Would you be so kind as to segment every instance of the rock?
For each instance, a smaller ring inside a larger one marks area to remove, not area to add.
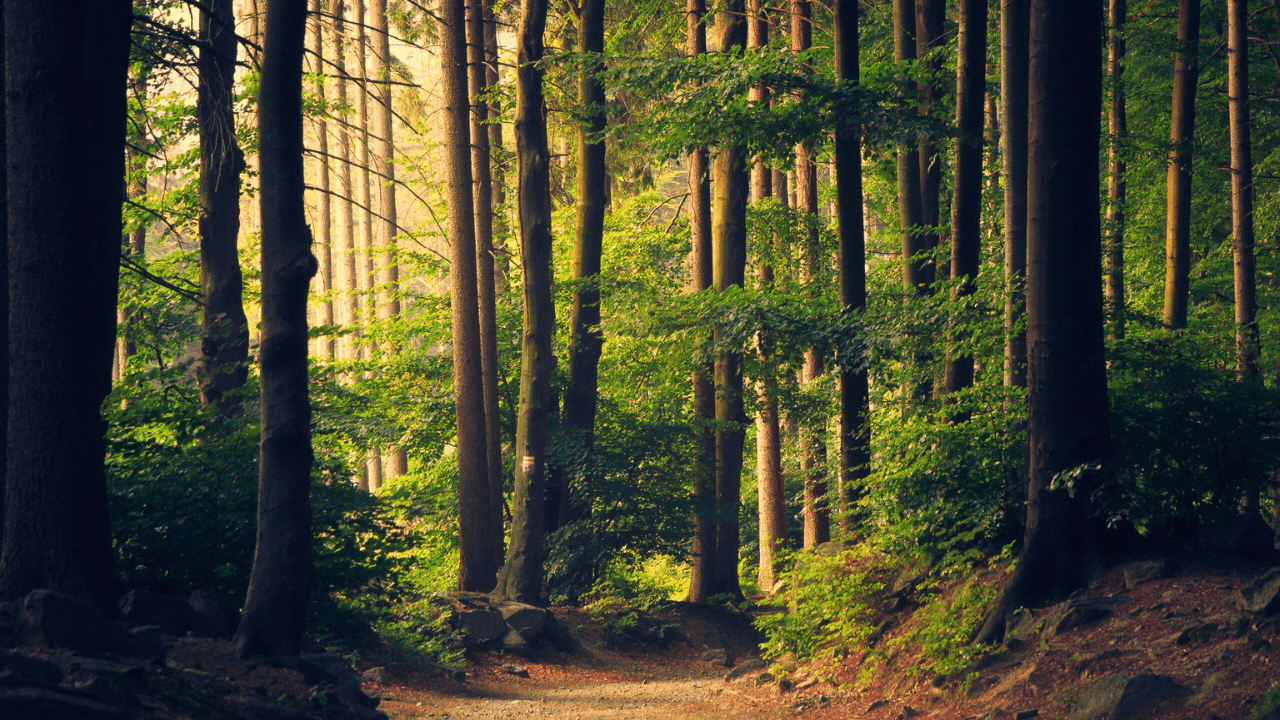
[[[380,666],[372,668],[361,673],[361,679],[367,681],[382,684],[389,682],[389,674],[385,667]]]
[[[1194,620],[1183,627],[1176,640],[1176,644],[1183,645],[1194,643],[1197,644],[1208,641],[1218,629],[1217,623],[1205,622],[1198,620]]]
[[[866,711],[868,713],[890,704],[890,702],[886,699],[881,698],[872,702],[868,707]]]
[[[545,624],[548,613],[545,609],[526,604],[510,602],[501,606],[499,611],[507,626],[518,633],[524,640],[528,641],[539,635]]]
[[[1233,553],[1248,558],[1265,561],[1276,559],[1276,552],[1274,547],[1275,532],[1263,521],[1258,513],[1246,513],[1234,517],[1228,520],[1212,524],[1204,528],[1199,535],[1200,542],[1208,549]]]
[[[485,593],[462,591],[456,591],[445,593],[444,597],[458,604],[470,606],[486,605],[490,603],[490,595]]]
[[[878,624],[876,628],[868,635],[866,642],[868,647],[874,647],[894,625],[892,618],[885,620]]]
[[[236,605],[230,598],[214,591],[200,589],[192,592],[187,601],[188,606],[193,614],[193,629],[200,637],[221,638],[231,637],[237,629],[240,619],[240,612]]]
[[[295,669],[302,673],[305,681],[310,685],[328,682],[345,702],[375,708],[379,702],[364,693],[360,686],[360,680],[350,662],[344,657],[336,653],[303,653],[298,657]]]
[[[185,634],[189,630],[195,629],[194,613],[186,601],[178,597],[155,594],[140,590],[131,590],[120,598],[118,603],[123,617],[130,625],[150,625],[159,626],[162,632],[176,636]]]
[[[775,681],[776,679],[772,673],[764,672],[756,676],[755,683],[757,687]]]
[[[542,630],[542,636],[557,652],[568,653],[573,652],[574,642],[573,637],[553,613],[547,611]]]
[[[507,625],[500,612],[487,609],[464,609],[455,613],[454,621],[455,625],[463,634],[465,644],[470,646],[479,645],[502,638],[508,629]]]
[[[909,705],[904,705],[899,717],[905,718],[909,720],[920,715],[920,712]]]
[[[53,688],[27,687],[0,687],[0,717],[17,719],[62,720],[123,720],[134,715],[132,710],[78,694]]]
[[[1003,708],[995,708],[980,716],[979,720],[995,720],[1007,714]]]
[[[1038,631],[1039,624],[1036,620],[1032,611],[1026,608],[1018,608],[1009,614],[1006,619],[1005,642],[1011,640],[1025,640]]]
[[[519,677],[526,678],[530,677],[528,670],[522,666],[511,664],[502,664],[502,670],[507,673]]]
[[[422,660],[417,664],[442,676],[450,678],[459,683],[463,683],[467,680],[465,670],[453,666]]]
[[[1112,615],[1117,600],[1109,598],[1083,598],[1064,602],[1050,610],[1046,617],[1044,635],[1047,639],[1070,630],[1104,619]]]
[[[162,635],[162,627],[155,625],[143,625],[128,630],[139,652],[151,658],[164,658],[165,650]]]
[[[1038,716],[1039,711],[1035,709],[1029,709],[1016,713],[1014,720],[1029,720]]]
[[[760,657],[752,657],[739,664],[727,673],[725,677],[725,681],[733,681],[751,671],[765,667],[765,663]]]
[[[1167,577],[1172,574],[1172,567],[1170,562],[1164,558],[1159,560],[1142,561],[1131,563],[1124,567],[1123,574],[1126,588],[1131,589],[1146,582]]]
[[[0,651],[0,684],[35,684],[55,686],[60,682],[63,676],[62,670],[52,663],[39,659],[13,652]]]
[[[123,688],[119,684],[103,677],[93,677],[85,681],[75,683],[75,691],[112,705],[125,706],[135,706],[140,705],[137,696]]]
[[[313,720],[311,715],[299,710],[272,704],[264,700],[248,695],[237,700],[244,720]]]
[[[1164,701],[1181,693],[1185,689],[1168,676],[1143,673],[1132,678],[1119,674],[1108,677],[1082,692],[1067,720],[1094,720],[1102,714],[1109,720],[1124,720],[1140,710]]]
[[[505,652],[518,654],[527,657],[531,657],[534,653],[532,645],[519,632],[514,629],[508,628],[502,639],[502,648]]]
[[[711,649],[704,652],[701,657],[703,661],[722,666],[727,668],[732,667],[734,663],[734,659],[730,651],[723,648]]]
[[[24,599],[21,614],[21,633],[27,643],[41,647],[60,647],[89,653],[110,652],[132,654],[137,650],[132,636],[105,616],[98,608],[90,603],[73,596],[49,590],[34,590]]]
[[[1241,588],[1237,594],[1237,602],[1242,610],[1268,616],[1280,612],[1280,566],[1268,571],[1252,583]]]

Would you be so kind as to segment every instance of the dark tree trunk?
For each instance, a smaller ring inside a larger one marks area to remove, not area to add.
[[[1168,160],[1167,181],[1166,248],[1166,269],[1163,320],[1166,330],[1185,328],[1187,324],[1190,262],[1190,212],[1195,105],[1199,66],[1198,57],[1201,0],[1178,0],[1177,54],[1175,58],[1172,108],[1171,113],[1171,148]]]
[[[986,69],[987,0],[960,0],[958,7],[959,21],[956,98],[958,135],[954,155],[954,192],[951,223],[952,227],[950,273],[953,299],[959,300],[975,293],[982,245],[981,212],[983,173],[983,146],[982,142]],[[951,349],[948,353],[945,370],[945,393],[950,394],[971,386],[974,381],[974,358]],[[961,414],[952,418],[957,421],[964,419]]]
[[[524,282],[525,318],[523,332],[520,391],[515,449],[516,465],[515,491],[512,506],[512,530],[505,563],[498,579],[498,593],[522,602],[540,602],[542,592],[544,544],[544,513],[547,431],[546,427],[551,405],[550,382],[555,363],[552,346],[555,324],[552,290],[553,284],[549,150],[541,62],[544,55],[544,36],[548,9],[547,0],[523,0],[517,51],[517,83],[515,128],[518,162],[518,198]]]
[[[945,0],[915,0],[916,54],[928,70],[930,77],[918,85],[924,99],[921,113],[929,116],[940,98],[940,91],[935,81],[942,68],[942,57],[934,57],[934,51],[944,44]],[[921,223],[925,228],[919,237],[919,249],[932,253],[937,249],[940,241],[941,203],[942,158],[935,138],[928,135],[921,138],[918,147],[918,158],[921,189]],[[935,255],[930,255],[923,263],[924,283],[932,283],[937,279],[939,270]]]
[[[197,117],[200,141],[200,271],[202,306],[202,364],[200,382],[202,403],[215,406],[226,416],[236,412],[242,401],[235,392],[244,385],[248,374],[248,328],[242,300],[243,283],[238,254],[240,175],[244,168],[244,156],[237,144],[234,111],[234,76],[237,47],[232,0],[210,0],[201,15],[201,45],[198,64],[199,82]]]
[[[844,313],[859,313],[865,308],[866,295],[863,191],[859,127],[854,122],[836,125],[834,155],[837,189],[836,203],[839,251],[838,264],[841,306]],[[840,367],[840,405],[839,482],[840,520],[843,536],[848,537],[855,531],[852,514],[862,481],[869,475],[871,443],[869,408],[868,374],[857,358],[836,357]],[[835,69],[837,80],[854,85],[860,84],[858,8],[857,0],[835,0]]]
[[[255,557],[242,619],[234,641],[240,655],[296,656],[300,651],[313,568],[309,490],[312,462],[308,384],[306,299],[310,281],[316,270],[304,208],[302,84],[302,65],[306,18],[306,0],[268,0],[259,100],[260,176],[262,215],[262,311],[260,352],[261,392],[260,480]]]
[[[718,426],[716,441],[716,532],[715,593],[741,596],[738,574],[740,489],[746,417],[744,407],[742,370],[740,352],[720,352],[715,365],[715,416]],[[749,182],[745,153],[739,146],[725,146],[718,151],[715,158],[714,218],[712,223],[713,267],[713,285],[721,292],[744,283],[746,262],[746,211]],[[717,18],[717,30],[721,36],[721,52],[744,52],[746,41],[745,7],[743,0],[729,0]]]
[[[1025,296],[1027,213],[1028,38],[1030,0],[1008,0],[1002,3],[1000,15],[1001,138],[1004,184],[1004,262],[1007,299],[1004,317],[1006,332],[1005,367],[1004,381],[1006,386],[1026,388],[1026,328],[1020,327],[1025,311]]]
[[[576,290],[572,294],[568,359],[568,384],[565,390],[563,412],[564,424],[578,434],[588,454],[593,447],[598,397],[598,368],[603,341],[600,325],[600,292],[598,283],[601,266],[603,233],[608,181],[604,141],[597,137],[606,127],[605,94],[598,75],[604,68],[602,61],[590,61],[583,65],[579,79],[578,100],[585,116],[578,128],[578,162],[576,226],[573,263],[573,278]],[[580,53],[604,53],[604,0],[583,0],[580,4],[578,47]],[[567,482],[559,488],[561,504],[569,516],[559,518],[562,524],[578,514]]]
[[[476,240],[471,171],[470,113],[467,80],[464,0],[443,0],[440,6],[442,93],[445,105],[444,141],[446,160],[450,262],[454,395],[456,413],[460,555],[459,590],[486,592],[493,590],[498,568],[492,547],[493,538],[481,356],[476,261]]]
[[[495,567],[501,566],[505,555],[503,511],[504,505],[499,402],[494,239],[494,223],[490,139],[486,124],[490,116],[489,107],[482,94],[486,88],[483,0],[468,0],[466,9],[468,70],[470,92],[473,97],[470,116],[472,144],[471,162],[475,191],[476,259],[480,330],[480,351],[482,368],[489,496],[490,527],[493,534],[490,542],[495,558]]]
[[[1248,0],[1228,0],[1228,51],[1229,65],[1228,90],[1230,138],[1231,191],[1236,339],[1236,371],[1239,381],[1258,381],[1259,331],[1256,320],[1257,309],[1253,214],[1254,210],[1249,97],[1248,48]],[[1249,497],[1253,512],[1257,512],[1257,492]]]
[[[926,261],[920,254],[922,247],[919,231],[922,221],[920,164],[918,153],[903,145],[897,148],[897,195],[902,236],[903,285],[908,294],[922,294],[927,292]],[[893,0],[894,58],[899,64],[916,59],[915,18],[913,0]]]
[[[118,582],[114,575],[104,467],[105,444],[101,405],[109,390],[116,333],[116,306],[121,235],[127,75],[131,4],[122,0],[91,2],[72,0],[60,3],[4,3],[7,134],[9,389],[4,545],[0,557],[0,600],[14,600],[39,587],[73,593],[113,608]]]
[[[1107,70],[1110,83],[1108,168],[1107,238],[1105,296],[1109,335],[1113,339],[1123,339],[1125,334],[1124,240],[1125,236],[1126,166],[1124,147],[1127,140],[1127,121],[1123,71],[1126,48],[1124,30],[1127,8],[1126,0],[1110,0],[1108,26],[1108,57]]]
[[[693,378],[693,409],[698,451],[694,460],[694,485],[695,518],[689,602],[702,603],[715,593],[716,584],[715,433],[711,424],[715,418],[714,364],[708,363],[695,370]],[[706,290],[713,285],[711,207],[708,154],[706,148],[698,148],[687,158],[690,199],[690,224],[691,252],[688,290],[694,293]],[[687,0],[687,54],[691,59],[706,53],[706,27],[703,21],[705,10],[704,0]]]
[[[1095,567],[1103,523],[1090,515],[1090,498],[1099,474],[1092,466],[1109,461],[1110,450],[1103,329],[1099,179],[1102,5],[1071,0],[1033,0],[1031,9],[1029,86],[1028,249],[1029,430],[1031,460],[1025,540],[1015,573],[989,615],[977,638],[985,643],[1001,637],[1007,610],[1062,599],[1087,582]],[[1051,487],[1056,476],[1075,469],[1072,491]]]

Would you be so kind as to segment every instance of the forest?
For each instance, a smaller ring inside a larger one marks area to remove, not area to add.
[[[590,620],[614,641],[666,646],[674,612],[746,619],[759,665],[783,693],[808,673],[845,692],[894,673],[970,694],[993,662],[1027,647],[1025,617],[1047,623],[1043,640],[1115,614],[1115,589],[1136,604],[1142,582],[1197,584],[1204,573],[1233,573],[1223,618],[1195,626],[1191,646],[1237,641],[1262,669],[1280,610],[1280,520],[1280,4],[1253,0],[438,0],[3,0],[4,166],[0,204],[10,250],[0,256],[0,402],[4,433],[0,511],[0,708],[22,717],[100,717],[74,703],[115,702],[12,679],[50,647],[125,657],[145,645],[173,664],[197,618],[210,618],[228,663],[264,658],[307,677],[299,704],[328,718],[322,691],[347,675],[315,668],[358,647],[450,674],[537,646],[511,613]],[[1214,706],[1234,718],[1280,716],[1280,677],[1272,666]],[[474,613],[501,612],[497,636],[478,642]],[[185,710],[147,708],[145,717],[215,717]],[[243,717],[289,717],[244,705]],[[1090,720],[1085,692],[1070,718]]]

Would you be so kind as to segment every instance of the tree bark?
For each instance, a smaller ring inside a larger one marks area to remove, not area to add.
[[[522,602],[541,602],[544,547],[544,481],[546,469],[547,420],[551,404],[550,382],[555,362],[552,346],[555,324],[552,290],[553,281],[551,219],[550,164],[542,70],[539,64],[544,55],[544,36],[548,9],[546,0],[522,0],[522,16],[518,35],[515,133],[518,159],[518,199],[524,281],[525,316],[522,343],[521,378],[515,451],[517,462],[514,499],[512,505],[512,530],[506,561],[499,576],[497,593]]]
[[[242,618],[234,642],[240,655],[296,656],[300,651],[313,568],[309,490],[313,456],[310,432],[311,410],[308,397],[306,300],[309,283],[316,270],[304,208],[302,85],[302,66],[307,0],[268,0],[268,15],[262,62],[259,111],[262,223],[262,313],[260,355],[261,378],[261,413],[260,470],[257,538],[254,562]]]
[[[1166,330],[1184,329],[1187,325],[1190,261],[1190,212],[1195,105],[1199,66],[1198,57],[1201,1],[1197,0],[1178,0],[1177,54],[1175,58],[1171,123],[1171,136],[1167,175],[1166,264],[1163,320]]]
[[[1028,45],[1030,0],[1008,0],[1002,3],[1000,15],[1001,151],[1003,162],[1004,198],[1004,269],[1006,300],[1004,320],[1006,333],[1004,384],[1010,387],[1026,388],[1026,328],[1021,325],[1025,312],[1025,292],[1027,217]]]
[[[356,163],[359,211],[357,247],[357,283],[360,325],[364,328],[376,318],[376,301],[371,292],[377,281],[373,250],[373,217],[370,185],[371,181],[371,142],[369,104],[369,79],[367,66],[368,42],[366,28],[366,0],[355,0],[353,16],[355,21],[355,59],[357,66],[354,76],[358,79],[356,126],[359,136]],[[378,455],[376,449],[371,451],[367,462],[370,490],[375,491],[381,486],[380,461],[375,462],[373,458]],[[361,343],[360,355],[367,359],[372,357],[374,347],[367,341]]]
[[[224,416],[236,413],[242,401],[236,392],[247,381],[249,336],[242,296],[243,283],[238,254],[240,175],[245,166],[243,153],[237,145],[234,111],[234,77],[237,47],[232,0],[209,0],[200,17],[201,44],[198,61],[199,89],[197,101],[197,120],[200,142],[200,276],[202,301],[202,357],[200,383],[202,404],[215,406]]]
[[[1123,71],[1126,48],[1124,25],[1127,14],[1127,0],[1110,0],[1108,24],[1108,53],[1107,70],[1110,83],[1108,165],[1107,239],[1105,293],[1109,336],[1116,341],[1125,337],[1125,298],[1124,265],[1125,209],[1127,189],[1124,147],[1127,140],[1127,121]]]
[[[709,362],[696,369],[693,376],[693,400],[694,426],[697,439],[693,472],[695,511],[689,603],[703,603],[716,592],[716,530],[715,475],[716,439],[712,424],[715,418],[714,362]],[[706,148],[698,148],[687,157],[690,200],[690,231],[691,249],[688,290],[692,293],[704,291],[712,286],[712,260],[711,205],[708,154]],[[704,0],[687,0],[686,50],[688,57],[694,58],[707,52]]]
[[[380,180],[379,206],[381,218],[378,224],[377,242],[378,256],[378,291],[376,295],[378,319],[385,323],[400,313],[398,261],[396,257],[397,213],[392,93],[390,39],[386,6],[386,0],[370,0],[370,14],[374,63],[372,74],[377,92],[374,108],[376,129],[375,158],[375,171]],[[391,447],[385,474],[388,478],[400,476],[408,472],[408,459],[405,451]]]
[[[104,465],[105,444],[101,405],[110,389],[112,357],[115,344],[129,37],[131,3],[69,1],[60,4],[4,2],[4,46],[6,75],[8,255],[9,390],[3,547],[0,551],[0,600],[14,600],[39,587],[68,592],[113,608],[118,582],[114,575]]]
[[[918,146],[918,158],[921,189],[921,223],[923,227],[919,237],[919,249],[931,253],[922,263],[925,284],[932,284],[938,277],[936,250],[940,242],[942,158],[935,138],[930,135],[921,136]],[[944,44],[945,0],[915,0],[916,54],[929,73],[929,78],[918,84],[924,99],[921,114],[929,116],[940,98],[940,92],[934,78],[942,69],[942,58],[933,56],[935,50]],[[925,286],[924,291],[931,295],[931,288]]]
[[[331,240],[331,225],[332,211],[330,185],[328,126],[323,113],[318,113],[314,121],[319,150],[317,165],[318,198],[317,225],[320,250],[318,257],[317,292],[321,297],[319,311],[319,324],[323,326],[334,325],[333,286],[334,273]],[[315,59],[314,72],[321,76],[325,71],[323,34],[324,20],[319,16],[320,0],[311,0],[312,13],[315,17],[310,24],[311,42]],[[333,336],[320,337],[319,344],[321,356],[327,359],[335,358],[336,346]],[[315,90],[322,106],[326,101],[326,89],[323,77],[317,77]]]
[[[1228,0],[1228,101],[1230,132],[1231,191],[1236,339],[1236,369],[1238,381],[1258,382],[1259,330],[1256,320],[1257,309],[1253,211],[1253,182],[1249,96],[1248,51],[1248,13],[1247,0]],[[1256,509],[1256,492],[1252,503]]]
[[[598,398],[598,368],[604,338],[600,327],[600,300],[599,277],[601,266],[604,218],[607,205],[608,180],[604,140],[597,138],[606,128],[605,92],[598,75],[605,68],[602,60],[585,61],[579,79],[578,98],[584,117],[578,128],[578,163],[576,224],[573,263],[574,290],[571,301],[568,380],[564,398],[563,417],[566,426],[579,435],[589,456],[593,448]],[[580,3],[578,52],[599,54],[604,52],[604,0],[584,0]],[[568,483],[563,481],[559,490],[562,506],[571,516],[577,514]],[[571,517],[560,517],[561,524]]]
[[[980,267],[983,166],[983,123],[986,70],[987,0],[960,0],[958,5],[959,23],[956,95],[957,136],[954,153],[954,166],[950,276],[953,282],[952,297],[958,302],[974,293]],[[953,394],[974,384],[974,357],[952,348],[948,353],[945,369],[945,393]],[[952,420],[961,421],[964,414],[956,414]],[[953,329],[952,342],[960,340]]]
[[[1029,89],[1028,244],[1029,434],[1031,457],[1025,539],[1014,576],[993,607],[977,638],[986,643],[1001,637],[1007,611],[1062,599],[1084,584],[1095,570],[1102,523],[1088,511],[1098,472],[1091,467],[1108,461],[1110,453],[1103,332],[1099,179],[1102,9],[1101,3],[1080,4],[1074,0],[1033,0],[1031,8]],[[1067,471],[1073,472],[1072,488],[1053,487],[1055,478]]]
[[[865,252],[862,173],[859,126],[853,122],[836,125],[834,136],[837,226],[839,248],[838,261],[841,307],[844,314],[862,313],[866,303]],[[862,481],[870,474],[871,444],[868,373],[858,358],[837,357],[840,367],[839,517],[843,536],[850,537],[854,530],[852,515]],[[834,5],[835,43],[835,72],[838,81],[855,85],[860,84],[858,8],[857,0],[836,0]]]
[[[920,166],[918,152],[902,145],[897,148],[897,192],[902,239],[903,285],[908,294],[920,294],[927,292],[926,261],[920,254],[923,247],[919,232],[922,221]],[[916,60],[915,20],[913,0],[893,0],[894,58],[897,63]]]
[[[492,549],[493,537],[481,358],[476,262],[476,241],[471,169],[470,111],[467,82],[464,0],[443,0],[440,6],[442,95],[445,106],[444,140],[450,248],[450,263],[454,392],[456,413],[460,557],[459,568],[459,590],[485,592],[493,590],[498,567]]]
[[[357,253],[353,225],[351,154],[350,123],[343,117],[338,122],[336,163],[339,188],[337,199],[338,250],[336,275],[341,289],[336,301],[338,322],[348,331],[338,340],[338,357],[345,360],[356,359],[358,352],[358,344],[353,333],[359,324]],[[345,108],[348,104],[347,71],[345,56],[346,27],[345,0],[333,0],[332,28],[334,53],[334,66],[337,106]]]
[[[740,487],[746,417],[744,407],[742,370],[740,352],[721,352],[715,362],[716,468],[716,545],[715,594],[741,595],[738,573]],[[719,292],[744,285],[746,263],[746,210],[749,181],[745,154],[740,146],[729,145],[720,148],[716,154],[714,168],[715,178],[712,231],[713,259],[713,283]],[[717,18],[717,29],[721,39],[721,52],[744,52],[746,41],[745,9],[743,0],[729,0]]]

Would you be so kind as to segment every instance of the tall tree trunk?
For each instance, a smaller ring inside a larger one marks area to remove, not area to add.
[[[261,414],[260,471],[257,538],[254,562],[242,618],[234,642],[240,655],[296,656],[300,651],[313,568],[309,490],[313,457],[310,430],[311,410],[308,397],[307,330],[306,302],[309,283],[317,268],[305,215],[303,163],[302,66],[307,0],[268,0],[268,17],[262,63],[259,110],[262,223],[262,311],[260,356],[261,378]]]
[[[466,10],[469,91],[473,97],[470,114],[472,175],[475,189],[476,261],[479,302],[480,348],[483,381],[484,409],[492,538],[490,542],[497,566],[501,565],[505,557],[503,522],[504,504],[501,445],[501,420],[499,404],[494,238],[490,137],[486,125],[490,115],[488,104],[482,96],[487,86],[486,75],[483,0],[468,0]]]
[[[715,365],[716,470],[716,507],[717,511],[715,579],[717,594],[741,595],[738,573],[740,487],[746,417],[744,407],[742,370],[740,352],[720,352]],[[712,232],[713,256],[713,283],[719,292],[744,285],[746,263],[746,210],[749,181],[743,148],[733,145],[720,148],[716,155]],[[717,17],[717,28],[722,52],[744,52],[747,41],[744,0],[729,0]]]
[[[830,521],[828,501],[826,494],[826,463],[825,426],[801,427],[801,469],[804,477],[803,546],[809,548],[830,540]],[[802,143],[795,147],[796,169],[796,205],[804,214],[807,231],[800,269],[800,282],[814,294],[821,262],[818,233],[819,209],[817,170],[810,148]],[[811,5],[809,0],[791,0],[790,42],[792,51],[797,54],[807,51],[812,45]],[[817,348],[806,349],[801,376],[803,384],[808,385],[823,373],[823,358]]]
[[[915,0],[916,54],[929,73],[929,77],[918,84],[924,99],[921,113],[929,116],[940,98],[940,93],[935,76],[939,74],[943,65],[941,57],[933,57],[933,52],[944,44],[945,0]],[[919,236],[919,249],[933,253],[937,249],[940,239],[939,228],[942,216],[940,209],[941,199],[942,160],[936,139],[929,134],[919,140],[918,157],[921,188],[921,224],[926,228]],[[932,283],[938,278],[937,257],[932,255],[923,262],[924,283]]]
[[[525,317],[523,331],[520,390],[515,451],[517,461],[511,535],[506,561],[499,576],[497,593],[522,602],[540,602],[542,589],[544,545],[544,481],[546,470],[547,421],[551,405],[550,382],[555,362],[552,346],[555,324],[552,290],[553,281],[551,219],[550,164],[542,70],[539,64],[544,55],[544,35],[548,9],[546,0],[522,0],[522,16],[518,35],[515,133],[518,159],[518,198],[524,282]]]
[[[318,258],[317,291],[321,298],[318,316],[319,324],[323,326],[334,325],[333,286],[334,277],[331,238],[331,226],[332,208],[331,204],[328,126],[323,113],[318,113],[314,121],[319,151],[317,160],[318,204],[317,223],[319,250]],[[326,101],[323,29],[324,21],[319,15],[321,0],[311,0],[313,19],[310,26],[312,49],[314,53],[314,71],[317,75],[315,90],[322,106]],[[319,340],[320,355],[327,359],[334,359],[337,344],[330,334]]]
[[[1006,331],[1004,385],[1012,387],[1026,388],[1026,330],[1022,323],[1025,310],[1025,295],[1027,212],[1028,39],[1030,0],[1008,0],[1002,3],[1000,15],[1001,149],[1004,185],[1004,269],[1006,300],[1004,319]]]
[[[584,117],[578,128],[578,161],[576,225],[573,264],[574,290],[571,301],[568,380],[564,398],[563,417],[565,424],[579,435],[589,456],[594,443],[598,394],[598,367],[604,341],[600,326],[600,291],[598,282],[601,266],[604,219],[606,209],[608,179],[604,141],[598,137],[606,127],[605,92],[598,76],[605,66],[602,60],[584,61],[579,78],[578,98]],[[580,3],[578,52],[599,54],[604,52],[604,0],[584,0]],[[567,482],[559,488],[562,507],[574,508]],[[562,524],[571,518],[561,517]]]
[[[755,384],[760,409],[756,417],[758,520],[758,547],[759,551],[758,584],[767,593],[775,586],[781,569],[780,554],[785,549],[787,534],[784,479],[781,462],[781,443],[776,388],[772,375],[770,339],[762,330],[756,334],[756,342],[761,361],[765,370]],[[748,9],[748,48],[768,48],[769,21],[763,0],[751,0]],[[756,161],[751,170],[749,203],[756,204],[772,196],[773,172],[764,164]],[[770,102],[768,86],[761,81],[751,91],[750,100],[763,106]],[[770,287],[774,280],[774,268],[761,261],[758,265],[758,278],[762,287]]]
[[[244,156],[237,144],[233,100],[237,45],[232,0],[209,0],[200,17],[201,44],[198,63],[199,84],[197,115],[200,143],[200,274],[202,305],[202,362],[200,384],[202,403],[215,406],[225,416],[236,412],[242,401],[236,392],[247,381],[249,336],[242,296],[243,283],[238,254],[240,175],[244,168]]]
[[[376,130],[375,157],[375,169],[380,185],[379,201],[380,217],[377,236],[378,260],[378,290],[376,297],[378,319],[385,323],[400,313],[400,305],[398,293],[399,271],[396,255],[397,215],[394,147],[390,39],[386,6],[386,0],[370,0],[370,14],[374,63],[372,71],[377,92],[374,109]],[[402,450],[392,447],[385,477],[397,477],[408,472],[407,454]]]
[[[918,257],[922,248],[919,230],[922,221],[920,165],[917,152],[904,145],[897,148],[897,193],[902,237],[903,283],[908,294],[927,292],[924,257]],[[894,58],[897,63],[916,60],[915,18],[913,0],[893,0]]]
[[[1239,381],[1258,382],[1259,331],[1256,320],[1257,311],[1253,211],[1253,182],[1249,96],[1248,51],[1248,15],[1247,0],[1228,0],[1228,101],[1230,132],[1231,192],[1236,340],[1236,370]],[[1257,501],[1255,492],[1251,501],[1255,514]]]
[[[698,439],[694,465],[694,487],[695,517],[689,602],[702,603],[716,593],[715,566],[716,550],[715,471],[716,439],[712,424],[715,418],[714,362],[709,362],[695,370],[693,377],[693,400],[694,426]],[[690,200],[690,227],[691,249],[688,290],[693,293],[708,290],[712,284],[712,261],[711,204],[708,153],[705,148],[697,148],[687,157]],[[686,52],[691,59],[707,52],[704,0],[687,0],[687,19]]]
[[[841,123],[835,127],[834,147],[837,190],[838,268],[842,313],[861,313],[866,304],[865,243],[863,224],[863,191],[859,126],[854,123]],[[837,357],[840,367],[839,517],[843,536],[848,537],[854,532],[852,514],[860,484],[869,475],[871,452],[868,374],[858,358]],[[857,0],[836,0],[834,7],[835,41],[835,72],[838,81],[854,85],[860,84],[858,8]]]
[[[954,194],[951,223],[952,227],[950,273],[953,299],[957,301],[974,294],[980,266],[983,166],[983,147],[982,140],[986,70],[987,0],[960,0],[958,5],[959,21],[956,97],[958,134],[954,154]],[[974,381],[974,358],[952,349],[948,354],[945,371],[945,393],[950,394],[971,386]],[[952,419],[963,420],[962,413]],[[953,331],[953,342],[958,340]]]
[[[1124,147],[1127,140],[1127,120],[1123,72],[1126,47],[1124,24],[1127,14],[1127,0],[1110,0],[1108,24],[1108,54],[1107,69],[1110,87],[1110,100],[1108,112],[1109,137],[1108,156],[1107,250],[1105,260],[1105,296],[1109,334],[1112,339],[1124,339],[1125,333],[1124,240],[1125,236],[1126,166]]]
[[[1090,466],[1108,461],[1110,453],[1103,332],[1099,179],[1102,5],[1071,0],[1033,0],[1031,7],[1029,89],[1028,252],[1029,428],[1031,460],[1025,539],[1014,576],[993,607],[977,638],[986,643],[1002,636],[1007,610],[1062,599],[1086,583],[1094,569],[1103,523],[1090,515],[1090,499],[1098,475]],[[1063,471],[1081,468],[1071,491],[1052,483]]]
[[[126,172],[129,179],[126,190],[128,198],[140,201],[147,194],[146,156],[133,147],[144,147],[147,141],[144,127],[129,121],[126,127]],[[135,318],[121,309],[117,309],[118,335],[113,371],[113,382],[122,379],[127,367],[127,360],[137,352],[136,333],[133,328]],[[147,225],[143,224],[134,230],[124,244],[122,252],[139,263],[145,263]],[[140,106],[146,106],[149,69],[130,74],[130,89],[136,96]]]
[[[371,193],[371,140],[369,106],[368,44],[365,0],[355,0],[354,15],[356,32],[355,43],[358,82],[357,115],[356,123],[360,138],[358,144],[357,176],[359,213],[357,249],[357,268],[361,327],[368,327],[376,318],[376,299],[372,291],[377,282],[377,272],[375,267],[373,217]],[[366,484],[370,492],[377,492],[383,484],[383,468],[381,450],[375,447],[368,449],[365,465]],[[366,338],[361,344],[361,357],[371,359],[374,353],[373,344]]]
[[[105,444],[101,405],[110,389],[112,356],[115,346],[128,57],[131,6],[129,2],[24,3],[9,1],[3,5],[6,82],[7,152],[9,383],[7,460],[3,547],[0,551],[0,599],[14,600],[39,587],[74,593],[113,608],[118,582],[114,575],[104,465]]]
[[[470,111],[467,80],[464,0],[443,0],[441,4],[441,58],[445,127],[446,180],[448,203],[448,233],[450,240],[450,263],[454,392],[456,410],[460,560],[459,565],[459,590],[485,592],[494,589],[497,567],[492,549],[493,537],[480,342],[479,310],[477,292],[475,219],[471,175]]]
[[[337,218],[339,246],[335,274],[339,282],[337,306],[339,323],[348,331],[338,341],[338,354],[341,359],[348,360],[357,358],[358,344],[353,334],[359,323],[357,254],[355,242],[352,201],[354,188],[352,180],[351,162],[350,122],[344,117],[338,119],[337,148],[337,171],[338,179]],[[348,74],[345,57],[346,26],[345,13],[345,0],[334,0],[332,25],[336,95],[336,105],[344,109],[348,104],[347,80]]]
[[[1195,105],[1199,66],[1198,57],[1201,1],[1197,0],[1178,0],[1177,54],[1175,58],[1171,123],[1171,147],[1168,159],[1166,233],[1166,267],[1163,320],[1166,330],[1185,328],[1187,324],[1190,262],[1190,212]]]

